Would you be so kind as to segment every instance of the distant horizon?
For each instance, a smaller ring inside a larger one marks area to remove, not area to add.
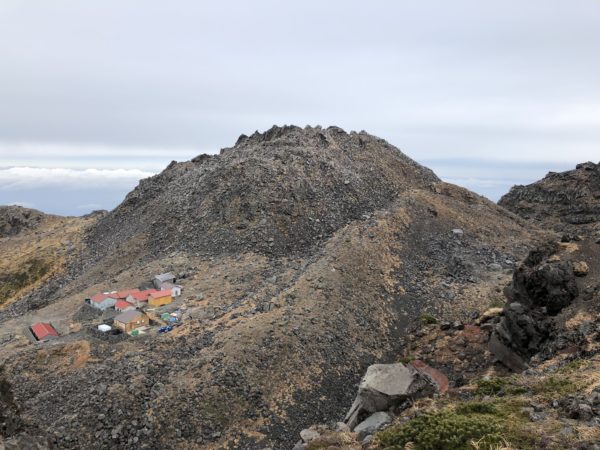
[[[155,175],[163,171],[172,160],[168,160],[160,169],[153,170],[146,165],[146,171],[138,168],[71,168],[40,166],[28,166],[0,167],[0,205],[14,205],[38,210],[48,214],[68,216],[82,216],[98,210],[110,211],[118,206],[137,185],[141,179]],[[487,198],[495,203],[514,186],[531,184],[541,179],[550,172],[560,172],[575,169],[575,165],[587,161],[569,162],[512,163],[484,160],[444,159],[420,161],[406,154],[418,163],[433,170],[439,178],[446,182],[458,185]],[[515,175],[511,180],[492,176],[500,169],[502,173],[509,172]],[[189,161],[192,157],[175,161],[180,162]],[[44,204],[38,204],[39,199],[46,199]],[[71,199],[71,204],[65,204],[65,199]],[[203,153],[216,155],[219,151]],[[194,152],[195,157],[203,152]]]

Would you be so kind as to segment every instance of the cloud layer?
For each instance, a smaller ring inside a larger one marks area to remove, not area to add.
[[[111,189],[120,189],[135,186],[139,180],[153,175],[153,173],[134,169],[90,169],[78,170],[63,168],[15,167],[0,169],[0,190],[7,191],[14,191],[54,187],[58,187],[82,190],[90,190],[106,188]]]

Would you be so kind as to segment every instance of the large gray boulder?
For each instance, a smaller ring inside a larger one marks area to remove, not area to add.
[[[361,441],[367,436],[372,434],[381,429],[392,422],[392,417],[388,413],[384,412],[376,412],[360,423],[354,428],[354,432],[358,434],[358,439]]]
[[[344,421],[352,430],[356,425],[360,416],[386,410],[402,403],[409,398],[424,396],[434,392],[435,388],[431,381],[412,366],[406,366],[400,363],[394,364],[376,364],[368,367],[367,371],[360,383],[357,396]]]

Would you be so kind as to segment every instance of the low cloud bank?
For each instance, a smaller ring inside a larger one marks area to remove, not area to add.
[[[81,170],[65,168],[16,167],[15,167],[0,168],[0,190],[9,191],[15,191],[48,187],[61,187],[73,189],[78,189],[119,188],[134,187],[139,180],[154,175],[154,173],[137,169],[85,169]]]

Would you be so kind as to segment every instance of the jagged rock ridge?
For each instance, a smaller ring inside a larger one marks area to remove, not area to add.
[[[548,226],[559,231],[573,231],[575,227],[583,225],[583,228],[589,228],[600,222],[600,165],[592,162],[577,164],[576,169],[560,173],[551,172],[541,180],[526,186],[521,185],[515,186],[498,201],[500,205],[525,218],[530,219],[544,226]]]
[[[255,133],[249,137],[241,135],[234,147],[223,149],[219,155],[201,155],[189,162],[172,163],[161,174],[141,181],[138,187],[128,195],[123,203],[98,223],[91,235],[90,247],[101,253],[120,247],[135,237],[147,240],[146,247],[154,251],[179,250],[207,253],[232,253],[250,250],[279,255],[309,249],[348,222],[387,205],[402,192],[410,188],[423,188],[439,180],[432,171],[419,165],[385,141],[365,133],[347,133],[335,126],[324,129],[317,127],[275,126],[264,133]]]

